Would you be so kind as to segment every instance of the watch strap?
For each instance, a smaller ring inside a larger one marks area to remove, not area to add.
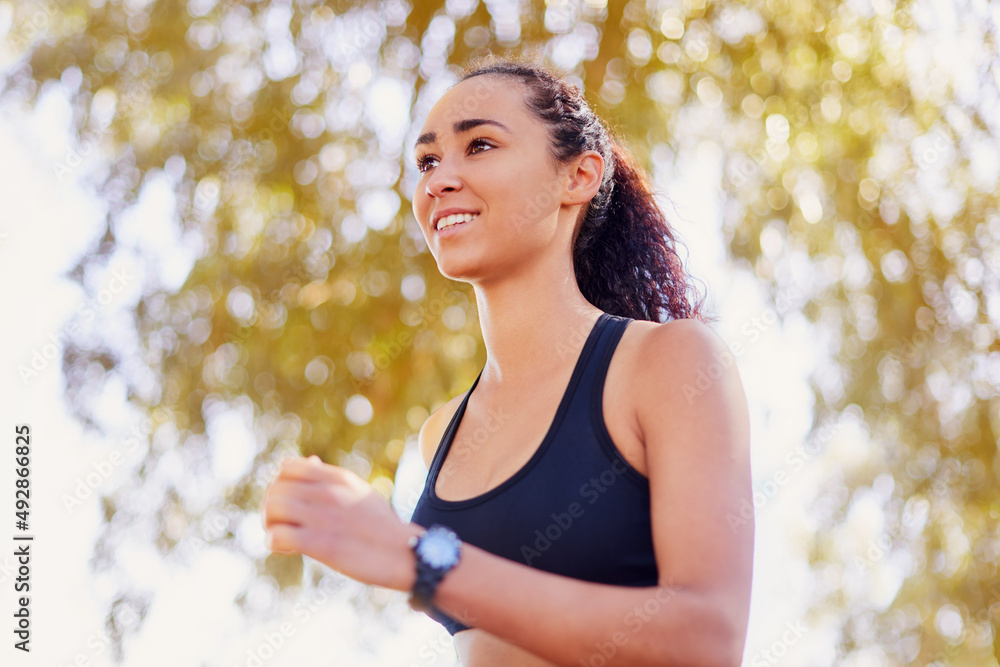
[[[411,607],[419,611],[424,611],[429,610],[432,606],[432,601],[437,588],[444,576],[448,570],[441,570],[423,566],[418,563],[417,570],[417,576],[411,593],[410,602]]]

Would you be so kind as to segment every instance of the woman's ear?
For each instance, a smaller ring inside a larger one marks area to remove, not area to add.
[[[590,150],[584,152],[569,165],[567,190],[567,194],[564,203],[569,204],[582,204],[587,202],[595,196],[600,187],[604,170],[604,162],[602,156],[596,151]]]

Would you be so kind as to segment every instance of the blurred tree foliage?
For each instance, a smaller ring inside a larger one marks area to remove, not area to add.
[[[2,92],[30,103],[58,82],[71,96],[80,149],[53,167],[62,178],[85,160],[83,148],[100,147],[112,166],[94,183],[110,206],[106,232],[72,274],[83,283],[117,251],[121,216],[152,178],[171,178],[180,235],[196,255],[192,270],[179,290],[147,279],[134,314],[134,351],[95,335],[74,337],[63,356],[68,395],[81,420],[95,426],[92,401],[112,375],[126,383],[128,400],[153,414],[156,429],[136,480],[105,499],[106,522],[95,563],[106,570],[129,533],[146,526],[166,555],[204,534],[210,542],[247,548],[246,513],[256,510],[280,449],[320,456],[362,472],[388,496],[403,444],[431,411],[467,385],[484,360],[470,289],[440,277],[408,207],[415,182],[411,148],[424,116],[460,64],[491,51],[539,52],[569,73],[649,169],[680,169],[679,152],[708,140],[721,148],[724,230],[733,258],[773,287],[774,312],[802,311],[828,333],[829,360],[814,374],[816,443],[830,415],[855,415],[872,443],[862,461],[841,467],[810,508],[816,593],[810,623],[833,622],[839,633],[837,663],[871,657],[876,664],[994,665],[1000,604],[997,447],[1000,418],[998,143],[1000,117],[996,14],[983,4],[926,6],[882,0],[841,3],[825,0],[614,2],[567,0],[508,2],[293,2],[64,0],[7,4],[6,56],[19,58]],[[230,408],[251,414],[255,450],[251,469],[219,494],[209,423]],[[261,575],[285,582],[301,577],[301,565],[256,554]],[[885,521],[867,542],[845,527],[871,505]],[[905,572],[900,586],[885,592],[889,563]],[[203,530],[206,516],[224,517],[214,532]],[[124,585],[114,605],[141,594]]]

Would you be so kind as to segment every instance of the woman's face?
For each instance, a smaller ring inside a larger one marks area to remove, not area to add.
[[[565,178],[548,151],[549,139],[546,127],[524,108],[525,89],[515,82],[489,75],[480,75],[454,85],[434,106],[426,120],[414,151],[420,175],[413,197],[413,211],[441,273],[449,278],[471,280],[507,275],[518,263],[531,262],[533,253],[553,251]],[[435,227],[438,217],[451,209],[478,214],[472,221],[439,230]]]

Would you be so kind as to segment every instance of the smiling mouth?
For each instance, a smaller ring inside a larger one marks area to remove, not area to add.
[[[479,216],[479,212],[474,214],[455,214],[444,217],[440,219],[435,227],[436,231],[441,231],[470,222]]]

